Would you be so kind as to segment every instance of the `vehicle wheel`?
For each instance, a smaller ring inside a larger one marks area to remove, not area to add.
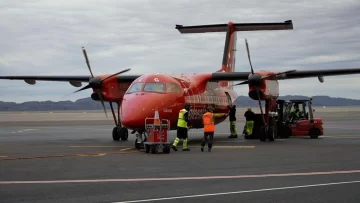
[[[135,143],[135,148],[139,150],[140,150],[141,143],[138,143],[138,138],[136,138]]]
[[[266,136],[265,129],[263,128],[261,128],[260,133],[260,141],[264,141],[262,142],[266,141],[267,134]]]
[[[119,132],[120,137],[119,135],[120,139],[121,137],[121,140],[126,141],[124,140],[128,140],[128,129],[123,127],[122,126]]]
[[[112,136],[114,141],[118,141],[120,139],[120,135],[117,130],[117,127],[114,127],[112,132]]]
[[[269,128],[267,135],[268,133],[268,137],[269,141],[274,141],[275,139],[275,132],[273,128],[271,128],[273,127]]]
[[[146,144],[145,147],[145,152],[148,153],[150,152],[150,145]]]
[[[163,150],[163,151],[165,154],[169,154],[170,152],[170,146],[165,146]]]
[[[156,154],[157,152],[157,148],[155,144],[151,145],[151,152],[152,154]]]
[[[310,137],[310,138],[314,139],[318,138],[318,137],[320,134],[320,130],[316,128],[312,128],[314,129],[311,129],[309,133]]]

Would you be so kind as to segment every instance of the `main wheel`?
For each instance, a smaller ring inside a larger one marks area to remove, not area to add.
[[[270,127],[267,134],[268,134],[268,137],[269,141],[274,141],[275,139],[275,132],[273,127]]]
[[[121,127],[119,132],[119,136],[123,141],[128,140],[128,129],[127,129],[123,127]]]
[[[262,127],[260,130],[260,141],[264,141],[262,142],[266,141],[266,137],[267,137],[265,129],[265,127]]]
[[[114,127],[112,132],[112,136],[114,141],[118,141],[120,138],[120,134],[118,132],[117,127]]]

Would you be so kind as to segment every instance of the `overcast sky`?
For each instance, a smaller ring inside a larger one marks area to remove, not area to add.
[[[331,68],[360,68],[360,27],[360,0],[350,0],[334,1],[330,0],[304,1],[291,0],[263,1],[223,0],[219,1],[203,0],[97,0],[76,0],[66,1],[44,0],[7,0],[0,2],[0,75],[85,75],[89,74],[81,49],[85,45],[94,74],[114,73],[125,68],[133,69],[126,74],[141,74],[155,71],[164,73],[211,72],[218,70],[221,65],[225,37],[225,33],[181,34],[175,29],[175,24],[194,25],[234,22],[239,23],[282,22],[286,20],[293,20],[294,30],[246,32],[238,33],[236,60],[236,71],[250,71],[244,41],[246,37],[249,44],[254,70],[283,70],[296,69],[301,70]],[[73,100],[90,96],[90,90],[68,96],[64,96],[78,89],[68,83],[60,82],[39,82],[35,85],[29,85],[22,81],[0,80],[1,101],[13,101],[18,102],[38,100]],[[298,94],[310,96],[323,95],[360,99],[360,85],[357,81],[360,75],[327,77],[322,85],[316,78],[284,81],[280,82],[280,95]],[[247,95],[248,86],[236,87],[238,95]]]

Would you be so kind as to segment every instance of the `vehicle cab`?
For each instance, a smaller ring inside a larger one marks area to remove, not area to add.
[[[323,135],[323,120],[320,118],[314,118],[313,115],[314,110],[312,108],[312,100],[311,98],[308,100],[292,100],[288,101],[278,102],[278,105],[282,105],[281,111],[282,111],[281,119],[284,125],[291,129],[291,135],[296,136],[303,136],[308,135],[312,138],[316,138],[321,135]]]

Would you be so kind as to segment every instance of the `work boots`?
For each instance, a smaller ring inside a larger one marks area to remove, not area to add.
[[[236,135],[231,135],[227,138],[238,138],[238,136]]]

